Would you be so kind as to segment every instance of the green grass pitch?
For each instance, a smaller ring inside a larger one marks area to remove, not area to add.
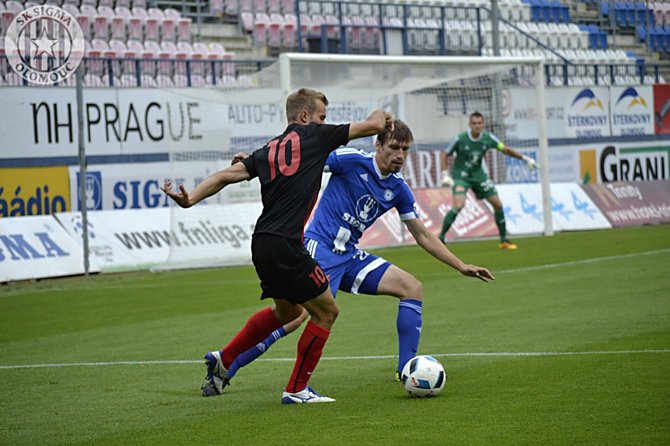
[[[0,445],[404,445],[670,445],[670,225],[637,228],[558,234],[554,236],[520,239],[518,252],[500,251],[495,240],[452,244],[451,249],[464,260],[491,268],[498,280],[487,284],[457,274],[418,248],[385,249],[375,252],[416,275],[425,285],[424,321],[420,353],[438,355],[449,375],[443,394],[433,399],[411,399],[392,379],[397,351],[395,330],[396,298],[339,295],[341,313],[311,383],[319,392],[337,399],[333,404],[281,406],[280,393],[290,374],[298,332],[278,342],[264,357],[241,370],[223,396],[203,399],[198,390],[205,371],[199,359],[206,351],[221,347],[256,309],[262,308],[256,276],[251,267],[159,273],[140,272],[22,283],[0,287]]]

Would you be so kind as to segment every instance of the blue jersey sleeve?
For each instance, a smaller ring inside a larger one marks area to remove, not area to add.
[[[361,158],[360,156],[363,152],[357,149],[351,148],[340,148],[331,153],[327,159],[326,165],[331,173],[336,174],[346,174],[356,163],[360,163]]]
[[[403,188],[401,194],[399,194],[399,200],[396,207],[400,216],[401,221],[411,220],[419,217],[416,207],[415,199],[412,192],[407,184],[403,182]]]
[[[341,165],[339,157],[337,155],[337,151],[331,152],[326,161],[326,171],[336,174],[339,174],[341,171]]]

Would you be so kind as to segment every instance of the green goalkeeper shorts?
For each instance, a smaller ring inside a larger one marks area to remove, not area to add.
[[[483,181],[470,181],[462,179],[456,179],[452,190],[454,195],[465,195],[468,189],[472,189],[477,199],[483,199],[498,194],[494,184],[490,179],[487,178]]]

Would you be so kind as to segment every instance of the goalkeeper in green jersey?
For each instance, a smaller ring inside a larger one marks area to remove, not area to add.
[[[451,186],[453,194],[453,206],[445,216],[439,238],[443,243],[446,234],[464,205],[467,191],[471,187],[478,199],[485,199],[493,206],[495,221],[499,231],[501,249],[514,250],[518,247],[507,238],[503,206],[495,186],[482,167],[482,160],[488,149],[496,149],[509,156],[525,161],[531,170],[535,169],[537,165],[533,159],[518,152],[505,145],[489,132],[484,131],[484,119],[482,114],[474,111],[469,118],[469,130],[458,135],[452,140],[447,148],[447,155],[456,155],[451,178],[444,171],[442,182],[443,186]]]

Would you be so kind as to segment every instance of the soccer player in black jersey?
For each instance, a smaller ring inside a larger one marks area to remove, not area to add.
[[[290,95],[286,102],[286,114],[289,125],[283,133],[242,161],[207,178],[190,192],[181,185],[176,193],[168,179],[162,190],[182,207],[189,207],[218,192],[227,185],[258,177],[260,181],[263,209],[255,228],[252,240],[252,259],[261,282],[262,298],[274,298],[274,306],[263,309],[251,316],[246,324],[222,350],[206,353],[205,360],[208,370],[202,389],[203,396],[219,395],[227,383],[226,376],[227,369],[237,356],[262,341],[275,330],[295,319],[306,309],[311,318],[298,342],[297,359],[291,376],[282,396],[283,404],[329,402],[335,399],[320,395],[307,384],[317,365],[333,324],[339,311],[323,270],[302,245],[304,225],[316,201],[326,160],[330,152],[356,138],[375,135],[387,127],[392,128],[393,120],[390,114],[381,109],[374,111],[365,121],[342,125],[325,125],[328,100],[321,92],[303,88]]]

